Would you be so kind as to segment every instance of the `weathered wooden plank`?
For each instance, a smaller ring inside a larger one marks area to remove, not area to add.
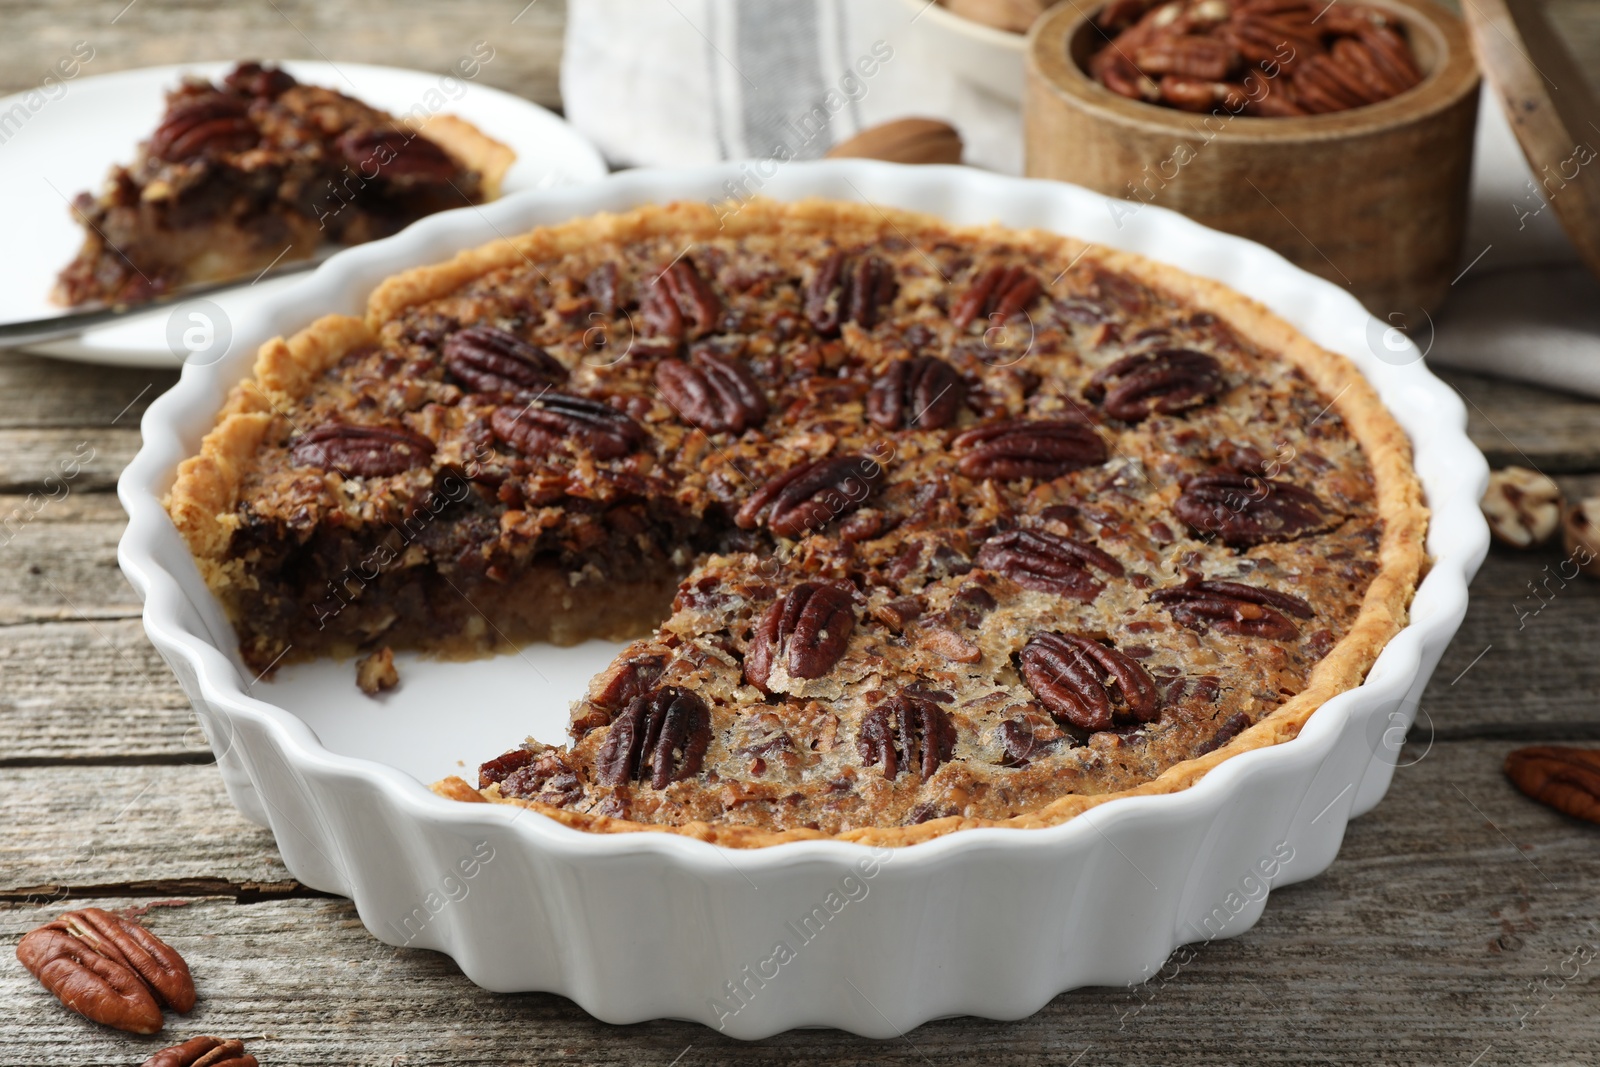
[[[0,627],[22,623],[95,618],[138,617],[139,600],[117,566],[116,548],[127,519],[113,493],[68,493],[31,500],[25,495],[0,496],[0,564],[0,616]]]
[[[1425,693],[1416,736],[1425,737],[1430,729],[1449,737],[1492,736],[1519,738],[1600,738],[1600,712],[1594,697],[1600,690],[1600,659],[1592,653],[1600,636],[1600,580],[1575,573],[1575,568],[1560,545],[1526,553],[1495,545],[1470,588],[1468,616],[1441,661]]]
[[[1515,464],[1529,466],[1551,474],[1600,470],[1600,405],[1589,399],[1514,382],[1434,367],[1435,373],[1459,391],[1467,403],[1470,435],[1495,468]]]
[[[56,759],[81,760],[203,758],[205,750],[189,702],[143,632],[142,623],[136,619],[91,620],[0,628],[0,764]]]
[[[272,3],[197,7],[182,0],[79,0],[69,5],[43,6],[18,0],[0,2],[0,22],[8,28],[0,47],[0,95],[37,87],[60,59],[70,57],[75,43],[83,40],[93,48],[93,57],[82,66],[80,76],[104,74],[123,69],[233,57],[284,58],[387,65],[445,73],[480,40],[494,48],[494,56],[483,68],[478,80],[549,106],[559,106],[558,74],[565,13],[565,0],[496,3],[491,0],[462,0],[445,8],[419,0],[330,4],[306,0],[276,0]]]
[[[0,840],[0,892],[17,892],[43,886],[103,885],[208,877],[235,883],[276,883],[290,880],[275,850],[270,833],[244,820],[228,802],[218,770],[212,765],[12,767],[0,773],[0,811],[4,811],[9,831]]]
[[[132,368],[103,367],[72,363],[14,351],[0,351],[0,429],[58,427],[122,426],[136,428],[148,404],[177,381],[177,372]]]
[[[0,428],[0,494],[23,495],[30,510],[41,510],[53,500],[74,492],[102,492],[114,489],[118,476],[139,448],[140,436],[136,422],[125,419],[114,427],[88,427]]]
[[[697,1024],[657,1023],[621,1028],[599,1024],[559,997],[490,995],[474,988],[441,955],[386,947],[365,933],[347,902],[316,899],[277,900],[243,906],[215,898],[149,910],[144,921],[187,955],[202,997],[193,1016],[168,1020],[172,1038],[199,1033],[258,1035],[251,1048],[272,1067],[333,1062],[406,1065],[568,1061],[588,1063],[701,1063],[958,1064],[983,1048],[985,1061],[1009,1064],[1456,1063],[1589,1063],[1600,1031],[1592,984],[1600,936],[1589,888],[1600,875],[1599,829],[1552,813],[1513,792],[1497,769],[1508,744],[1439,743],[1397,774],[1391,795],[1375,812],[1351,825],[1341,857],[1325,875],[1275,893],[1259,926],[1239,938],[1180,949],[1157,976],[1141,987],[1084,990],[1062,995],[1033,1017],[1010,1024],[967,1019],[930,1023],[895,1041],[867,1042],[833,1031],[799,1031],[754,1044],[736,1044]],[[12,1008],[12,1024],[0,1029],[0,1062],[26,1067],[58,1064],[64,1047],[80,1062],[134,1063],[158,1044],[100,1030],[65,1012],[16,966],[0,968],[0,1001]],[[7,944],[63,907],[54,902],[0,905],[0,939]],[[127,832],[170,846],[179,833],[136,819]],[[122,908],[147,898],[114,897],[95,903]],[[113,777],[131,782],[138,769],[117,768]],[[150,871],[131,855],[125,871]]]

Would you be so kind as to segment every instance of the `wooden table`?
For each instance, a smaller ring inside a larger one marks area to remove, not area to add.
[[[1020,1023],[960,1019],[927,1024],[897,1040],[871,1043],[836,1031],[802,1031],[747,1045],[686,1022],[607,1027],[556,995],[490,995],[465,980],[446,956],[385,946],[365,933],[350,903],[299,886],[283,866],[270,836],[231,809],[186,700],[141,630],[138,604],[114,560],[124,518],[111,490],[138,443],[138,417],[174,373],[86,368],[0,352],[0,942],[0,1065],[136,1064],[162,1044],[103,1030],[62,1009],[9,955],[19,935],[71,905],[135,910],[190,960],[203,994],[195,1014],[168,1022],[170,1034],[244,1036],[266,1066],[554,1063],[697,1064],[723,1062],[1144,1064],[1165,1062],[1591,1064],[1600,1045],[1600,998],[1590,986],[1600,948],[1600,829],[1556,814],[1516,794],[1499,771],[1505,753],[1523,742],[1600,740],[1600,581],[1543,584],[1561,553],[1493,551],[1476,580],[1468,618],[1435,675],[1386,801],[1351,826],[1338,861],[1320,878],[1275,892],[1259,925],[1242,937],[1181,951],[1145,986],[1068,992]],[[447,41],[413,4],[325,7],[287,0],[196,16],[179,0],[144,0],[111,22],[126,1],[81,2],[83,33],[54,6],[0,0],[0,71],[15,89],[29,80],[19,60],[97,33],[97,71],[229,52],[316,56],[315,38],[342,57],[439,68],[492,17],[505,26],[490,81],[550,100],[561,4],[546,0],[509,23],[520,4],[457,3]],[[1558,476],[1570,494],[1600,493],[1600,404],[1471,376],[1447,376],[1470,401],[1472,435],[1494,464],[1523,463]],[[50,479],[64,461],[91,455],[73,479]]]
[[[271,837],[232,810],[183,694],[142,633],[138,605],[114,560],[124,518],[111,489],[137,444],[141,410],[175,379],[172,373],[87,369],[19,355],[0,355],[0,518],[0,689],[0,940],[6,944],[68,906],[134,907],[191,961],[204,995],[198,1010],[169,1031],[249,1036],[265,1064],[490,1064],[555,1061],[657,1064],[743,1061],[955,1063],[982,1054],[1015,1063],[1275,1062],[1592,1063],[1600,1028],[1590,966],[1573,976],[1572,953],[1600,953],[1600,831],[1526,801],[1499,771],[1505,752],[1526,741],[1600,739],[1600,582],[1583,579],[1535,599],[1529,589],[1561,555],[1494,550],[1477,578],[1468,619],[1437,671],[1386,801],[1352,825],[1337,863],[1320,878],[1275,892],[1258,927],[1241,937],[1178,953],[1163,974],[1141,987],[1068,992],[1022,1023],[955,1020],[927,1024],[898,1041],[872,1044],[835,1031],[803,1031],[744,1046],[695,1024],[602,1025],[556,995],[491,996],[465,980],[446,956],[385,946],[365,933],[350,903],[300,887],[283,867]],[[1476,377],[1449,376],[1473,404],[1472,434],[1494,463],[1525,462],[1556,474],[1571,493],[1600,491],[1600,441],[1600,405]],[[100,1029],[65,1011],[9,957],[0,954],[0,1064],[137,1063],[158,1045]],[[94,451],[84,470],[26,521],[28,498],[62,459]]]

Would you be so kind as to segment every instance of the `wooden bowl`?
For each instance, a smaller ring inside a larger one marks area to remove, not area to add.
[[[1457,271],[1466,217],[1479,78],[1460,19],[1431,0],[1363,0],[1403,23],[1425,78],[1417,87],[1378,104],[1331,114],[1291,118],[1236,117],[1220,109],[1206,116],[1125,99],[1089,78],[1083,66],[1103,34],[1089,22],[1095,11],[1068,0],[1047,12],[1030,31],[1024,100],[1026,173],[1030,176],[1070,181],[1127,201],[1107,206],[1116,220],[1149,204],[1173,209],[1210,226],[1261,242],[1307,270],[1349,288],[1380,319],[1440,305]]]

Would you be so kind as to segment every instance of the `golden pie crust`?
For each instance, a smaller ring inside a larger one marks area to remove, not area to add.
[[[565,825],[592,832],[671,832],[730,847],[761,847],[790,841],[829,838],[882,846],[910,845],[962,829],[982,827],[1033,828],[1055,825],[1117,797],[1169,793],[1189,787],[1226,758],[1291,739],[1324,701],[1360,684],[1382,648],[1406,624],[1408,604],[1427,562],[1424,541],[1428,519],[1406,437],[1364,377],[1347,359],[1318,346],[1260,304],[1218,283],[1136,256],[1048,232],[949,226],[928,216],[865,205],[817,200],[780,204],[756,200],[728,209],[684,202],[577,219],[466,251],[444,263],[410,270],[387,280],[371,294],[365,318],[326,316],[289,338],[276,338],[261,347],[252,376],[235,388],[197,456],[183,462],[165,505],[193,552],[207,583],[223,600],[254,579],[228,548],[237,527],[241,485],[276,415],[304,399],[320,378],[348,354],[377,342],[386,323],[495,272],[557,260],[566,254],[601,244],[625,244],[666,236],[685,244],[753,235],[812,235],[836,230],[943,231],[953,242],[999,241],[1062,265],[1086,260],[1136,281],[1188,308],[1215,316],[1245,342],[1297,369],[1336,412],[1370,468],[1374,507],[1381,529],[1373,573],[1351,626],[1315,666],[1301,691],[1217,749],[1177,763],[1137,786],[1093,795],[1067,794],[1031,811],[1000,819],[944,816],[913,825],[860,826],[838,833],[802,828],[774,829],[702,820],[672,826],[577,811],[501,795],[497,785],[481,791],[453,776],[433,786],[438,795],[462,801],[506,803],[535,810]]]

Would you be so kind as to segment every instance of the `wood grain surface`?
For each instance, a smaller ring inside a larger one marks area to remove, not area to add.
[[[166,1042],[109,1032],[62,1009],[10,956],[20,934],[74,905],[132,909],[190,960],[202,995],[194,1014],[167,1022],[170,1041],[205,1032],[244,1037],[266,1067],[558,1063],[657,1065],[804,1063],[1201,1064],[1590,1064],[1600,1043],[1600,904],[1600,830],[1526,801],[1499,772],[1506,751],[1525,741],[1600,741],[1600,581],[1543,584],[1562,553],[1493,550],[1474,584],[1468,618],[1435,675],[1386,800],[1350,826],[1338,860],[1323,876],[1276,891],[1259,924],[1239,938],[1182,949],[1144,986],[1068,992],[1024,1021],[942,1020],[882,1043],[817,1029],[743,1045],[686,1022],[609,1027],[557,995],[491,995],[470,984],[444,955],[387,947],[367,934],[350,903],[300,887],[284,868],[270,835],[231,809],[183,694],[141,631],[137,599],[115,566],[123,516],[110,489],[138,441],[138,419],[175,373],[87,368],[0,352],[0,1023],[0,1067],[137,1064]],[[494,84],[554,103],[561,3],[429,5],[262,0],[216,8],[178,0],[36,3],[0,0],[0,92],[33,84],[32,67],[93,33],[97,71],[234,54],[315,56],[434,68],[447,64],[460,40],[490,38],[507,62],[488,68]],[[1471,435],[1495,464],[1519,463],[1555,473],[1570,494],[1600,494],[1600,403],[1454,373],[1445,377],[1468,399]],[[1600,21],[1565,3],[1565,23],[1585,29],[1600,56]]]
[[[201,0],[0,0],[0,95],[35,88],[80,41],[94,51],[82,73],[104,74],[126,69],[178,63],[250,58],[297,59],[375,64],[444,73],[480,40],[495,49],[493,58],[484,66],[480,81],[547,106],[559,105],[558,78],[566,0],[346,0],[337,4],[312,0],[251,0],[210,4]]]
[[[283,866],[270,836],[231,809],[183,694],[141,632],[137,601],[114,563],[124,517],[109,490],[115,467],[90,465],[61,492],[59,457],[86,443],[99,456],[127,455],[142,406],[174,381],[171,373],[90,370],[13,354],[0,356],[0,452],[9,490],[0,497],[0,807],[0,941],[7,945],[72,902],[133,909],[163,901],[145,919],[189,956],[203,991],[195,1016],[168,1024],[174,1038],[206,1031],[247,1036],[265,1064],[674,1063],[871,1062],[1092,1064],[1194,1063],[1587,1063],[1600,1029],[1583,959],[1600,951],[1600,915],[1589,887],[1600,874],[1600,830],[1527,802],[1499,771],[1506,750],[1529,740],[1599,740],[1600,581],[1539,588],[1562,553],[1493,550],[1474,585],[1470,614],[1435,675],[1387,800],[1351,826],[1338,862],[1323,876],[1276,892],[1260,925],[1240,938],[1181,950],[1144,986],[1065,993],[1032,1018],[1011,1024],[965,1019],[926,1024],[899,1041],[869,1042],[831,1031],[799,1032],[744,1046],[691,1023],[607,1027],[559,996],[485,994],[436,953],[391,949],[368,936],[349,904],[298,886]],[[1600,404],[1477,377],[1447,376],[1470,401],[1472,437],[1491,456],[1555,470],[1571,494],[1600,492],[1600,444]],[[0,1064],[137,1063],[160,1044],[106,1031],[62,1010],[6,953],[0,960]]]
[[[545,994],[494,995],[475,988],[441,954],[388,947],[368,936],[348,901],[264,891],[250,880],[282,877],[268,836],[206,798],[222,788],[211,768],[165,768],[153,785],[145,768],[61,769],[56,789],[110,793],[93,813],[77,812],[66,798],[43,803],[58,825],[86,840],[78,853],[55,841],[43,843],[54,864],[78,861],[93,895],[72,893],[70,906],[139,907],[170,898],[183,905],[151,907],[142,920],[187,957],[202,996],[191,1017],[169,1016],[167,1033],[243,1035],[264,1065],[581,1063],[586,1064],[958,1064],[1345,1063],[1590,1063],[1598,1025],[1589,977],[1600,943],[1590,887],[1600,872],[1595,830],[1525,801],[1498,773],[1507,743],[1472,741],[1408,748],[1386,802],[1351,826],[1339,859],[1324,876],[1275,892],[1260,923],[1242,937],[1179,949],[1159,974],[1141,987],[1088,989],[1064,994],[1029,1019],[1006,1023],[962,1018],[929,1023],[896,1040],[870,1042],[831,1030],[797,1031],[756,1043],[738,1044],[694,1023],[660,1022],[621,1027],[597,1023],[566,999]],[[109,1032],[70,1015],[15,965],[0,968],[0,999],[11,1016],[0,1033],[0,1061],[17,1067],[66,1063],[136,1063],[162,1043]],[[6,943],[66,907],[64,891],[36,887],[0,898],[0,942]],[[158,883],[116,889],[90,880],[110,866]],[[182,882],[221,870],[241,881],[202,889]],[[197,844],[184,859],[158,855],[192,832]],[[195,818],[160,825],[192,803],[200,806]]]

